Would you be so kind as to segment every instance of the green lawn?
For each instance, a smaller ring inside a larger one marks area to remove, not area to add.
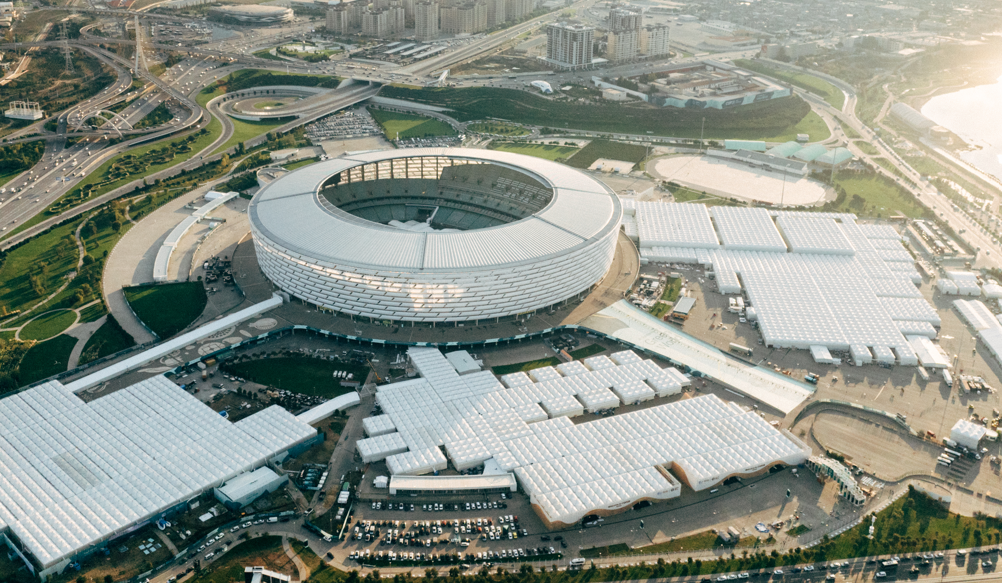
[[[492,372],[497,375],[503,375],[521,371],[525,372],[548,366],[554,366],[562,362],[556,357],[550,357],[531,361],[506,365],[497,366],[492,368]]]
[[[75,244],[70,243],[69,238],[81,220],[77,219],[33,238],[8,253],[0,269],[0,304],[9,311],[24,310],[40,301],[58,289],[68,273],[75,270],[78,258]]]
[[[817,142],[825,140],[831,136],[831,132],[824,120],[814,112],[812,111],[807,113],[800,121],[793,125],[789,126],[781,132],[774,135],[766,136],[761,138],[762,141],[773,142],[784,142],[796,140],[798,134],[808,133],[810,142]]]
[[[870,143],[866,141],[861,140],[857,140],[852,143],[865,153],[869,155],[875,156],[879,154],[878,150]]]
[[[353,363],[344,363],[298,356],[288,357],[268,358],[243,362],[224,364],[224,370],[232,374],[253,382],[289,391],[311,395],[316,395],[332,398],[349,392],[355,389],[340,386],[339,381],[333,378],[334,372],[343,371],[353,374],[353,380],[364,383],[369,370],[366,366]]]
[[[170,112],[165,102],[162,102],[155,108],[134,125],[134,129],[138,129],[158,126],[166,123],[172,120],[173,116]]]
[[[245,565],[262,566],[270,570],[293,576],[297,576],[297,570],[292,560],[284,553],[281,537],[275,536],[263,536],[248,540],[245,540],[221,557],[217,558],[209,568],[195,574],[192,578],[188,579],[188,583],[230,583],[242,579]]]
[[[253,53],[254,56],[260,58],[279,61],[286,61],[286,60],[276,55],[270,53],[270,49],[264,49]]]
[[[529,130],[518,125],[498,122],[478,122],[467,125],[467,130],[473,132],[509,136],[519,136],[531,133]]]
[[[207,299],[202,282],[182,282],[169,284],[124,288],[126,298],[138,318],[162,340],[172,337],[196,320],[204,309]]]
[[[587,168],[599,158],[638,163],[647,156],[647,147],[604,140],[593,140],[565,163],[576,168]],[[632,168],[625,171],[630,171]]]
[[[102,302],[98,302],[90,306],[81,310],[81,315],[80,322],[83,323],[92,322],[97,320],[108,312],[107,311]]]
[[[649,312],[652,316],[656,318],[661,319],[671,311],[672,307],[670,304],[663,302],[657,302],[652,308]]]
[[[692,535],[678,538],[667,542],[630,549],[627,545],[622,544],[586,549],[581,550],[581,556],[587,558],[619,555],[619,556],[642,553],[646,554],[671,553],[685,551],[702,550],[725,546],[718,543],[718,536],[710,530]]]
[[[206,127],[206,132],[189,140],[187,135],[130,149],[107,161],[86,177],[74,188],[55,202],[47,211],[48,214],[64,211],[91,198],[99,196],[142,177],[170,168],[188,160],[207,147],[218,137],[222,130],[222,123],[214,117]],[[154,150],[160,151],[155,161],[147,166],[148,158]],[[43,221],[46,217],[41,214],[36,217]],[[122,168],[127,167],[133,169],[127,171]]]
[[[680,293],[682,285],[682,280],[679,278],[668,278],[668,281],[662,294],[661,299],[670,302],[674,302],[678,297]]]
[[[838,122],[840,126],[846,137],[853,140],[858,139],[862,137],[855,129],[839,120]]]
[[[88,340],[81,353],[80,364],[84,364],[115,353],[135,345],[133,338],[123,330],[113,316],[109,315],[106,321]]]
[[[382,128],[388,141],[398,138],[406,138],[444,135],[448,136],[455,135],[455,130],[448,124],[439,120],[423,116],[400,113],[371,108],[369,112],[373,118]]]
[[[543,144],[528,144],[505,142],[492,142],[489,147],[490,149],[508,152],[518,153],[555,161],[569,158],[579,152],[579,148],[574,147]]]
[[[575,101],[547,99],[528,92],[497,88],[410,88],[398,86],[383,86],[379,96],[419,102],[451,109],[450,116],[461,121],[473,121],[491,118],[501,118],[518,123],[558,129],[574,129],[631,134],[699,138],[702,132],[706,139],[759,139],[784,133],[801,121],[810,112],[810,106],[801,98],[794,96],[721,110],[711,109],[697,110],[667,107],[659,108],[640,103],[630,104],[597,102],[583,103]]]
[[[289,118],[284,118],[280,121],[248,121],[236,119],[231,117],[230,120],[234,126],[234,132],[230,139],[214,150],[210,155],[215,155],[248,140],[266,133],[289,122]]]
[[[845,96],[842,91],[827,81],[809,74],[773,68],[763,63],[752,60],[739,59],[734,61],[734,65],[772,77],[809,91],[818,95],[836,109],[841,110],[844,104]]]
[[[592,344],[587,346],[570,351],[569,353],[572,358],[576,360],[580,360],[592,356],[599,354],[606,351],[604,347],[598,344]]]
[[[23,340],[45,340],[58,335],[75,323],[77,316],[75,312],[70,310],[56,310],[41,315],[32,320],[22,328],[19,336]]]
[[[927,212],[909,192],[892,180],[873,174],[859,174],[851,172],[835,172],[835,185],[844,189],[846,193],[845,199],[839,208],[842,212],[856,213],[861,216],[876,216],[885,217],[900,213],[912,218],[921,217]]]
[[[317,158],[307,158],[309,159],[304,159],[284,165],[283,167],[291,171],[314,163],[320,160]]]
[[[22,386],[47,378],[67,370],[70,354],[78,339],[65,335],[61,335],[47,341],[38,343],[29,349],[20,362],[19,371],[19,381]]]

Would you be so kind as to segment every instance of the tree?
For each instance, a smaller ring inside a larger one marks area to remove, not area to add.
[[[122,227],[122,222],[118,220],[116,220],[111,223],[112,230],[116,233],[119,233]]]
[[[113,577],[109,574],[110,575],[105,575],[104,579],[104,583],[113,583]]]

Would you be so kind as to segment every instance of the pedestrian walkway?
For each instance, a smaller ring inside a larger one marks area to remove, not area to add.
[[[299,581],[304,582],[309,579],[311,572],[309,568],[291,547],[288,536],[283,536],[282,539],[283,548],[286,554],[295,565],[298,571]]]

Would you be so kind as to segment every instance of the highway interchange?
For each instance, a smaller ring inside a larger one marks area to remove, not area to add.
[[[190,129],[205,127],[209,122],[207,112],[221,121],[224,129],[217,139],[187,162],[161,174],[165,176],[200,165],[233,136],[234,126],[214,102],[203,108],[194,101],[200,90],[222,77],[242,68],[266,68],[278,71],[331,74],[354,79],[357,83],[338,90],[335,98],[278,130],[291,129],[374,95],[381,84],[398,83],[432,86],[441,70],[495,50],[526,32],[558,17],[554,12],[489,36],[458,44],[454,49],[421,62],[401,67],[380,68],[346,59],[323,65],[280,63],[253,57],[252,53],[294,36],[305,26],[267,30],[250,41],[242,35],[192,50],[192,56],[154,80],[147,71],[140,74],[148,83],[139,90],[141,97],[120,114],[131,127],[166,99],[189,112],[187,119],[174,118],[167,126],[136,134],[125,126],[118,127],[127,139],[113,146],[103,146],[110,132],[85,132],[89,139],[65,146],[66,129],[122,100],[132,87],[133,73],[129,62],[84,40],[75,44],[111,65],[118,75],[114,83],[91,98],[57,115],[58,132],[45,134],[46,153],[36,167],[8,183],[0,198],[0,237],[41,212],[108,159],[135,146]],[[919,187],[906,186],[941,219],[953,226],[972,247],[981,249],[977,266],[992,267],[1002,266],[1002,251],[996,238],[973,223],[972,218],[939,193],[855,115],[856,96],[851,86],[837,81],[836,85],[846,94],[845,106],[840,112],[816,95],[798,91],[816,110],[853,128]],[[954,551],[921,570],[916,578],[946,581],[1002,581],[993,569],[969,572],[970,556],[961,565]],[[89,210],[132,188],[134,182],[0,242],[0,249],[23,240],[54,223]],[[307,538],[319,555],[324,556],[331,546],[299,529],[300,521],[275,525],[263,525],[256,530]],[[596,72],[607,77],[632,76],[679,64],[679,59],[668,63],[633,63]],[[458,87],[487,86],[523,89],[527,79],[485,78],[450,80]],[[864,559],[858,559],[840,572],[839,580],[871,580],[876,569]],[[568,83],[586,84],[593,71],[551,74],[543,78],[556,86]],[[824,579],[813,573],[787,571],[784,581],[806,581]],[[188,562],[154,577],[155,583],[165,582],[188,566]],[[712,56],[721,60],[752,57],[751,51],[736,51]],[[848,147],[860,158],[874,158],[849,142]],[[577,7],[592,6],[593,0],[573,4]],[[29,132],[8,138],[13,142]],[[679,581],[700,581],[691,577]]]

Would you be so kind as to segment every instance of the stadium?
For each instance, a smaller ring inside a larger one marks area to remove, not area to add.
[[[218,21],[234,24],[257,25],[262,25],[294,22],[294,13],[292,9],[280,6],[246,5],[239,6],[229,5],[223,5],[212,8],[209,13],[210,17]]]
[[[580,172],[549,161],[506,152],[443,148],[423,148],[394,151],[361,152],[305,167],[270,183],[255,195],[248,210],[258,262],[264,274],[283,291],[318,306],[354,316],[393,321],[435,323],[477,321],[519,316],[580,298],[604,277],[612,262],[623,209],[617,197],[605,185]]]

